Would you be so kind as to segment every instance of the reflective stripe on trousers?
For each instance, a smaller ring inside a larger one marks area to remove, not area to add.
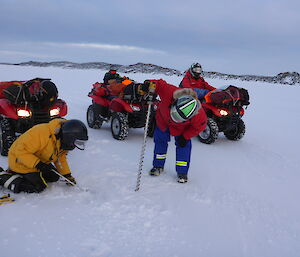
[[[169,130],[164,131],[166,132],[161,131],[158,127],[156,127],[154,133],[154,144],[155,142],[154,150],[153,167],[164,167],[165,164],[167,151],[168,147],[168,143],[171,139]],[[192,146],[191,144],[191,140],[188,140],[186,146],[182,147],[179,146],[177,142],[179,137],[175,137],[176,153],[176,172],[179,173],[187,174],[188,172],[190,161],[191,150]]]

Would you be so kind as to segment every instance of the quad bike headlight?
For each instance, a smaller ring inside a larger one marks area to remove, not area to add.
[[[227,114],[229,113],[225,110],[221,109],[220,111],[220,115],[225,116],[229,115]]]
[[[50,110],[50,114],[51,118],[53,116],[58,116],[60,112],[60,108],[58,107],[54,108]]]
[[[31,112],[29,110],[23,109],[17,109],[17,115],[22,118],[26,118],[31,116]]]

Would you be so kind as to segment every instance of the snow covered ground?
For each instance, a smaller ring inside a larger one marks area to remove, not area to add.
[[[109,124],[105,124],[100,130],[89,129],[89,142],[85,151],[75,150],[69,154],[69,161],[72,171],[80,186],[90,188],[89,193],[65,186],[63,182],[55,183],[40,194],[23,194],[13,195],[17,202],[0,206],[0,257],[96,257],[100,256],[121,257],[152,257],[156,256],[181,257],[216,256],[229,257],[297,257],[300,252],[300,208],[298,198],[300,194],[299,132],[300,118],[300,88],[296,86],[278,85],[251,82],[208,80],[214,87],[231,84],[249,89],[251,104],[246,111],[244,119],[247,131],[245,137],[241,141],[235,142],[229,141],[221,134],[217,142],[211,145],[206,145],[199,142],[197,138],[193,139],[192,161],[187,184],[178,184],[175,179],[175,153],[174,140],[170,144],[166,166],[166,173],[158,177],[147,176],[152,162],[153,141],[148,138],[141,188],[139,192],[134,191],[143,136],[143,129],[131,129],[125,142],[112,139]],[[104,71],[92,70],[76,70],[53,68],[24,67],[0,65],[0,80],[28,80],[35,77],[48,77],[59,86],[60,97],[67,101],[69,108],[68,118],[76,118],[86,122],[86,111],[91,101],[87,95],[93,82],[102,80]],[[128,74],[137,81],[161,77],[144,74]],[[170,83],[178,85],[182,78],[161,76]],[[0,166],[7,168],[7,157],[0,157]]]

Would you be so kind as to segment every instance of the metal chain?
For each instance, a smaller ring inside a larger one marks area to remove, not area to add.
[[[141,151],[139,163],[139,167],[138,171],[137,180],[135,191],[139,191],[140,187],[141,178],[143,166],[145,151],[146,147],[147,135],[149,124],[151,110],[152,102],[149,102],[148,105],[148,107],[146,121],[144,133],[144,137]]]

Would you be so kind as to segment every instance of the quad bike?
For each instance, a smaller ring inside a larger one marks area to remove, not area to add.
[[[92,104],[88,107],[87,112],[87,122],[89,127],[98,129],[102,127],[103,122],[107,122],[111,121],[111,131],[113,138],[120,140],[124,140],[128,136],[129,128],[143,128],[145,125],[148,106],[147,101],[143,99],[143,97],[135,93],[125,94],[122,97],[118,96],[119,97],[108,95],[98,95],[97,92],[99,88],[105,88],[105,84],[96,82],[98,83],[93,84],[93,90],[87,95],[92,98]],[[151,108],[149,127],[147,133],[148,136],[152,137],[154,132],[155,124],[155,112],[157,107],[157,103],[155,100]]]
[[[242,118],[245,112],[244,107],[250,104],[249,100],[249,96],[247,90],[242,88],[238,88],[233,86],[230,86],[222,90],[218,89],[210,92],[205,96],[205,101],[201,103],[207,115],[208,119],[206,129],[198,135],[200,142],[207,144],[211,144],[215,142],[218,138],[219,133],[222,131],[227,139],[235,141],[240,140],[244,136],[245,132],[245,124]]]
[[[42,104],[37,101],[24,100],[15,102],[8,99],[3,92],[3,88],[7,88],[14,84],[18,84],[21,88],[23,83],[26,81],[10,81],[8,82],[0,82],[0,141],[0,154],[3,156],[7,156],[9,148],[18,136],[26,131],[36,124],[45,123],[49,122],[51,118],[60,117],[64,117],[67,113],[67,104],[61,99],[56,99],[51,102],[51,104]]]

